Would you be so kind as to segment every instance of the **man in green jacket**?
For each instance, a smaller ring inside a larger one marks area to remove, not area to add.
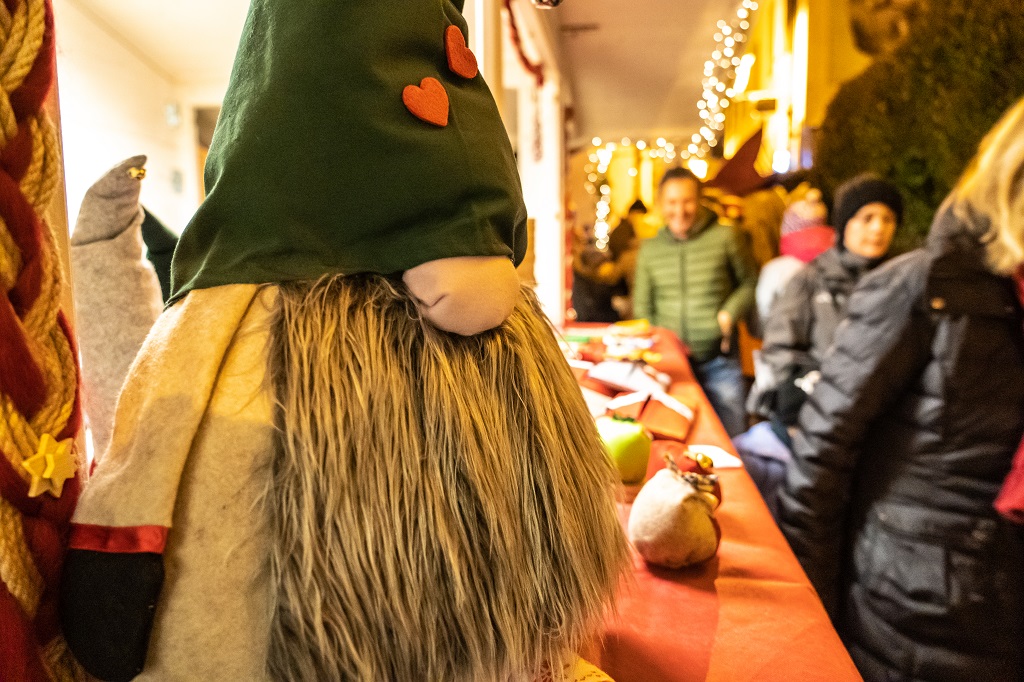
[[[736,228],[721,224],[714,213],[700,205],[701,182],[687,169],[675,168],[666,172],[659,185],[659,204],[666,224],[657,235],[640,246],[634,290],[634,315],[675,332],[688,345],[694,372],[731,437],[745,431],[744,384],[734,337],[737,321],[745,317],[753,306],[757,271],[748,243]]]

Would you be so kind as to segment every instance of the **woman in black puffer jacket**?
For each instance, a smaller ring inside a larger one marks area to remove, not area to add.
[[[823,600],[863,675],[869,680],[1024,680],[1024,530],[997,515],[992,504],[1005,480],[1024,433],[1024,315],[1011,275],[1024,261],[1024,101],[1009,113],[983,144],[979,157],[936,219],[926,246],[867,274],[850,300],[848,316],[821,368],[822,377],[802,410],[794,443],[795,456],[780,498],[780,525]]]

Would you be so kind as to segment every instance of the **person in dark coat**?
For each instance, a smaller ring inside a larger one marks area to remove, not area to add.
[[[773,413],[785,427],[795,426],[798,413],[810,387],[800,388],[801,380],[818,370],[822,359],[831,345],[840,322],[844,319],[849,297],[862,276],[885,260],[894,235],[903,218],[903,200],[898,187],[871,175],[861,175],[842,185],[837,192],[835,204],[836,244],[813,260],[789,282],[769,313],[760,359],[771,368],[778,381],[778,389]]]
[[[574,262],[574,277],[583,277],[596,286],[611,287],[610,303],[621,319],[632,319],[632,304],[631,295],[635,279],[639,240],[637,236],[636,225],[640,224],[647,212],[646,205],[638,198],[630,206],[627,213],[608,237],[606,250],[591,268],[578,260]]]
[[[794,454],[780,498],[780,524],[866,680],[1021,680],[1024,676],[1024,531],[994,511],[993,502],[1007,478],[1024,433],[1024,315],[1012,273],[1021,285],[1024,255],[1024,101],[985,139],[979,156],[937,216],[925,247],[888,263],[865,276],[851,298],[846,318],[821,366],[821,378],[800,414]]]
[[[754,398],[770,419],[737,438],[737,449],[773,515],[777,513],[777,494],[784,478],[791,447],[790,431],[795,427],[800,409],[814,387],[821,361],[832,343],[839,325],[844,318],[850,295],[863,275],[884,261],[896,230],[903,218],[903,199],[897,187],[874,176],[861,175],[842,185],[837,192],[835,204],[836,243],[795,274],[771,308],[765,325],[764,344],[758,360],[759,371],[768,377],[759,377],[760,398]]]
[[[575,233],[573,242],[572,259],[572,304],[577,322],[601,323],[614,323],[620,321],[620,316],[613,306],[612,301],[617,292],[615,284],[606,282],[595,276],[601,265],[608,261],[608,254],[599,248],[594,239],[592,228],[588,226]]]

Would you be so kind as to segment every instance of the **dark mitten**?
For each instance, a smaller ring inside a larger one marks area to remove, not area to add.
[[[777,388],[775,392],[772,417],[788,427],[797,425],[800,411],[819,375],[813,368],[798,366],[793,368]]]
[[[91,675],[107,682],[129,682],[143,671],[157,603],[164,575],[162,555],[153,553],[112,553],[72,549],[67,552],[61,587],[61,621],[68,646],[81,664]]]
[[[162,296],[165,303],[170,299],[171,264],[172,258],[179,237],[144,207],[144,217],[141,227],[142,237],[147,249],[147,258],[153,266],[160,284]]]

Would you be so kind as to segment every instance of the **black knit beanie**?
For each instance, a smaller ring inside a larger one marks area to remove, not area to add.
[[[904,206],[900,190],[892,184],[872,174],[862,174],[842,184],[836,191],[833,212],[833,224],[836,234],[836,245],[843,250],[846,225],[863,206],[876,202],[885,204],[894,212],[898,226],[902,223]]]

